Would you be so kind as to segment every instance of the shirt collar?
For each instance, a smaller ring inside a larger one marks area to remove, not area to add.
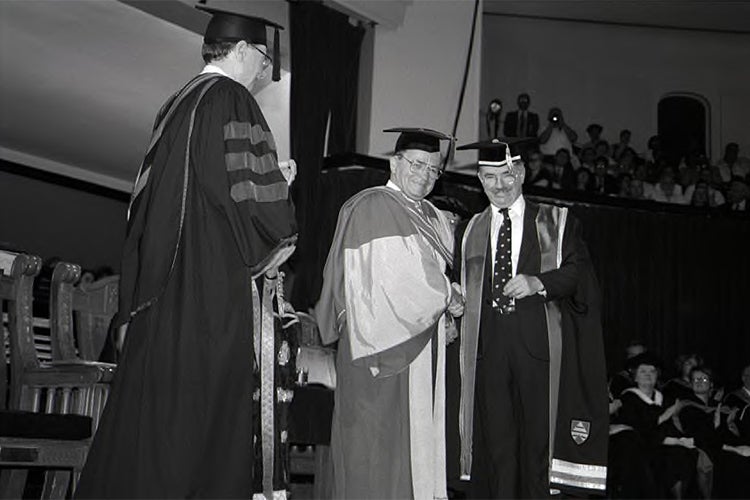
[[[393,181],[389,179],[386,185],[386,187],[387,187],[396,191],[401,192],[401,190],[398,185],[396,185]]]
[[[514,215],[522,215],[525,210],[525,200],[522,194],[508,207],[509,211],[509,214]],[[493,205],[493,212],[497,213],[499,214],[501,209]]]
[[[206,64],[200,74],[213,73],[217,73],[227,77],[231,78],[223,69],[217,66],[210,64]]]

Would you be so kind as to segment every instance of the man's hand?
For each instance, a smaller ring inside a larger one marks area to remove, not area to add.
[[[464,311],[464,299],[461,293],[461,289],[459,283],[452,283],[451,292],[451,296],[450,301],[448,306],[448,310],[452,316],[459,317],[463,315]]]
[[[279,162],[279,167],[283,176],[284,176],[289,186],[292,184],[296,176],[297,172],[297,168],[295,160],[291,159],[287,161]]]
[[[535,276],[531,276],[519,274],[508,281],[504,287],[503,291],[503,295],[516,299],[521,299],[541,292],[544,288],[542,282]]]

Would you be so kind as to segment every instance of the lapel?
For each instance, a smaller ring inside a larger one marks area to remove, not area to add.
[[[539,209],[538,205],[527,200],[524,215],[524,225],[523,234],[517,270],[517,274],[524,274],[524,272],[530,272],[534,273],[539,270],[535,268],[528,271],[528,266],[532,264],[528,261],[535,252],[533,247],[538,240],[536,234],[536,217]]]

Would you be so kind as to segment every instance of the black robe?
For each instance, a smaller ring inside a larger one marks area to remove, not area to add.
[[[297,232],[288,186],[279,168],[273,137],[257,103],[245,87],[226,77],[212,74],[197,77],[163,107],[133,194],[122,261],[119,311],[114,324],[130,324],[113,387],[77,491],[79,498],[177,498],[196,497],[249,498],[253,491],[253,424],[252,397],[256,381],[253,375],[253,316],[252,281],[292,252]]]

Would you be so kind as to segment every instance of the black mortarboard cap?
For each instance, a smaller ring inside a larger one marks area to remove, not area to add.
[[[272,77],[273,81],[280,81],[280,51],[279,30],[284,29],[281,25],[260,17],[246,15],[203,5],[198,5],[195,7],[212,15],[211,19],[208,24],[204,36],[204,43],[229,42],[242,40],[255,45],[264,45],[268,47],[266,32],[266,27],[274,29],[273,58],[273,72]]]
[[[463,145],[456,148],[458,151],[467,150],[478,150],[478,166],[499,167],[504,167],[509,165],[509,163],[516,162],[521,158],[520,153],[537,140],[526,138],[497,138],[488,141],[484,141]]]
[[[395,153],[409,149],[416,149],[425,151],[429,153],[440,152],[440,140],[447,140],[454,142],[452,137],[441,132],[424,128],[413,128],[400,127],[382,130],[383,132],[390,133],[400,133],[395,146]]]

